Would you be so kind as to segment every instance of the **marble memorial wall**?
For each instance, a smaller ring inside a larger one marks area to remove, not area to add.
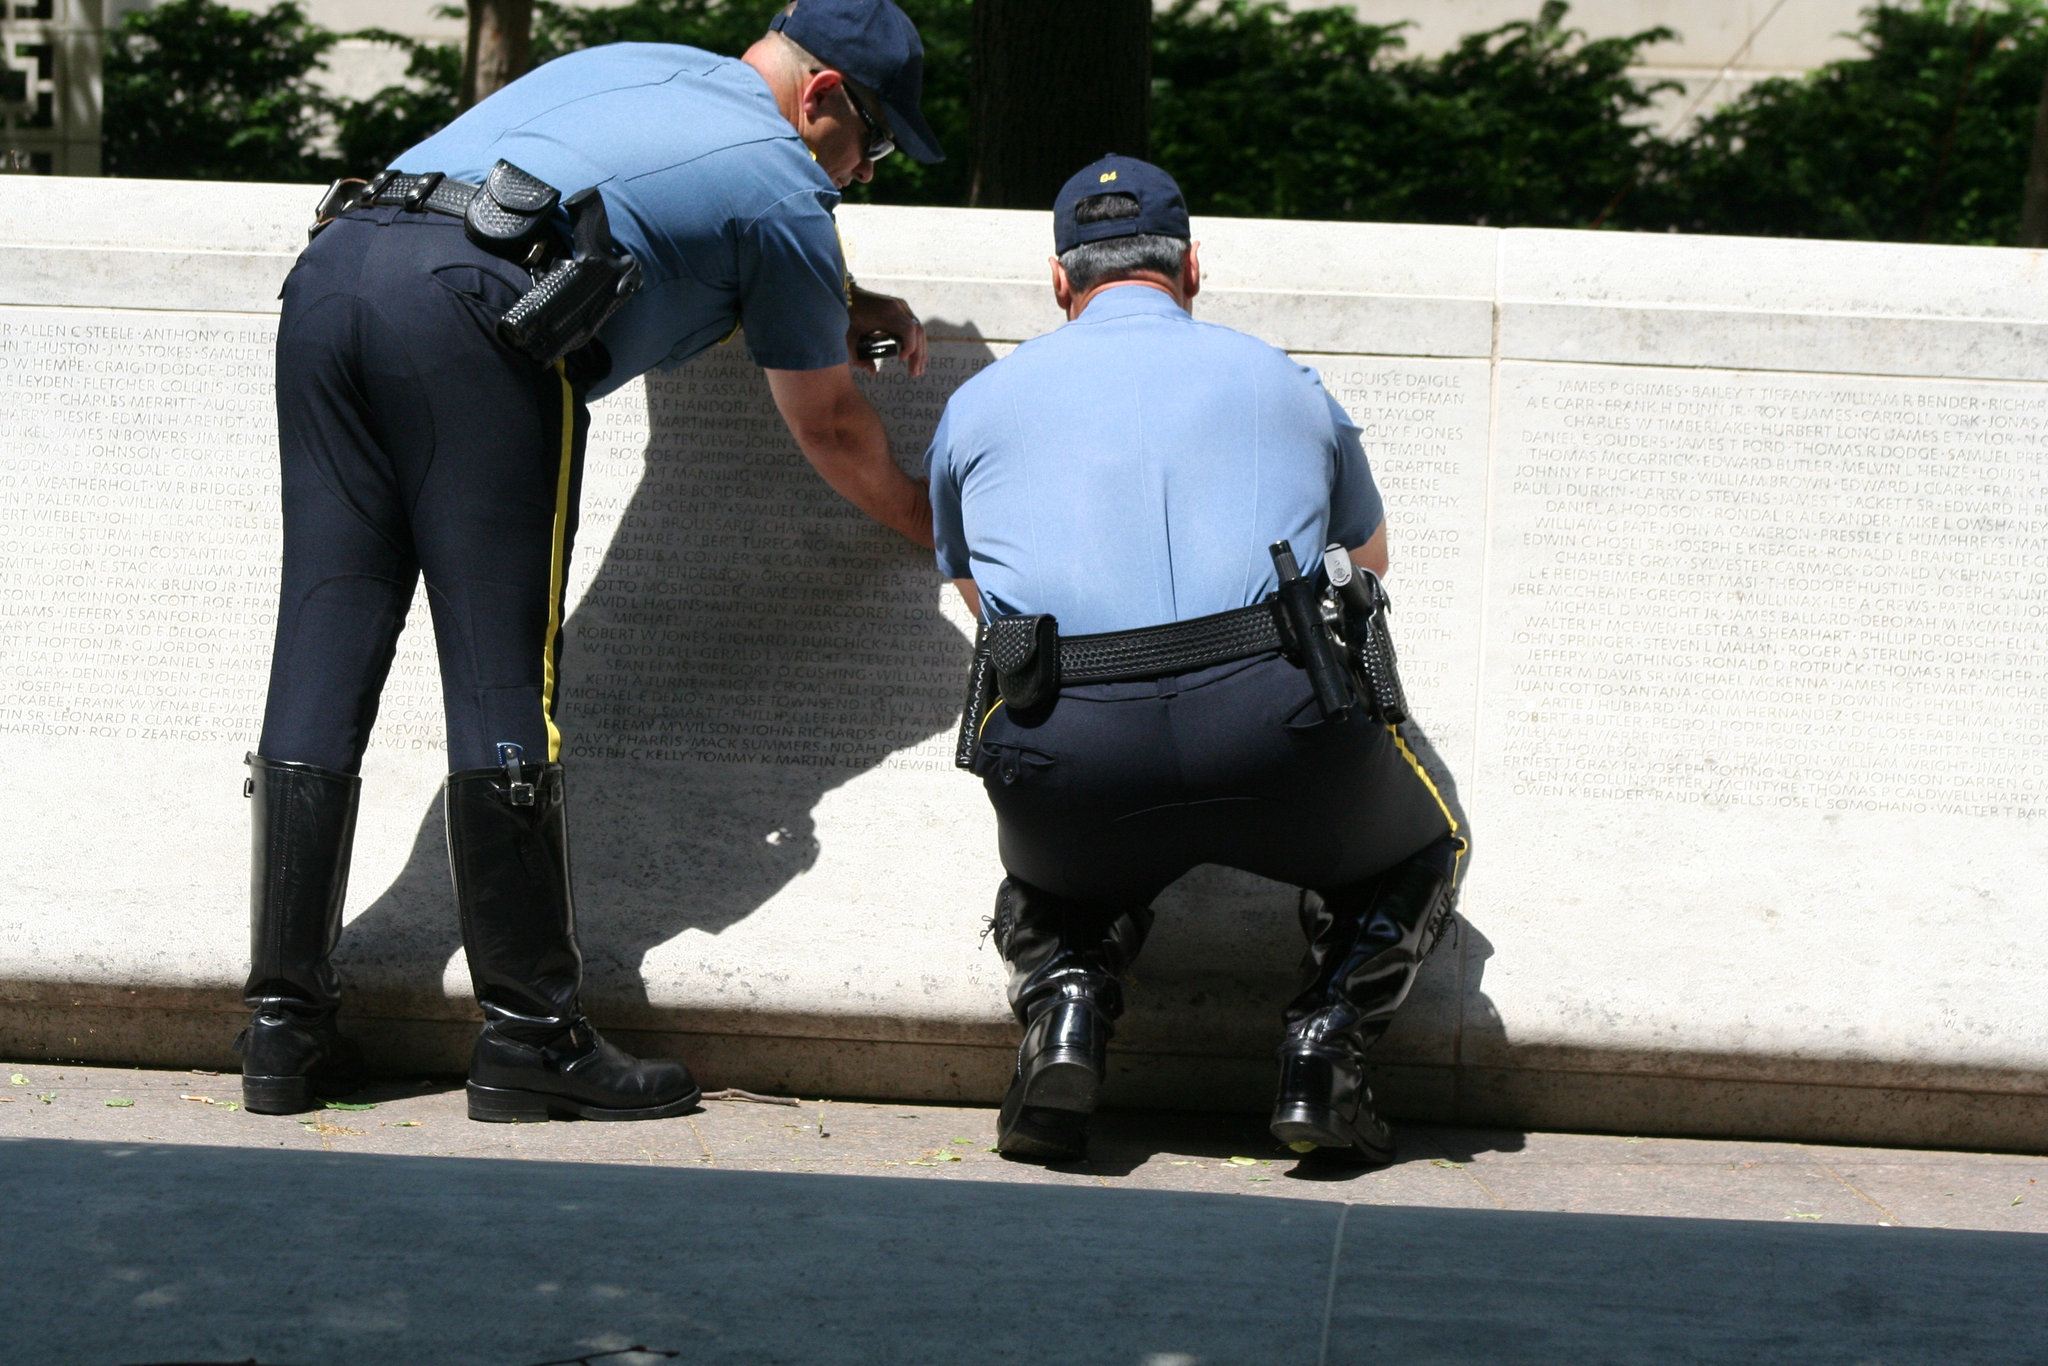
[[[1499,759],[1513,794],[1607,801],[1834,812],[1900,812],[2031,819],[2048,813],[2048,470],[2048,387],[1699,371],[1659,376],[1518,365],[1503,383],[1498,604],[1492,631],[1508,683],[1498,700]]]
[[[2048,381],[2048,301],[2026,253],[1228,222],[1205,225],[1206,312],[1274,339],[1316,370],[1358,424],[1388,507],[1396,636],[1427,762],[1477,832],[1461,927],[1382,1050],[1411,1111],[1589,1123],[1559,1077],[1609,1098],[1681,1078],[1723,1085],[1923,1086],[2007,1107],[2004,1133],[2048,1103],[2048,1009],[2025,943],[2048,872]],[[738,343],[595,404],[568,597],[560,722],[573,770],[593,996],[635,1028],[782,1040],[781,1073],[743,1048],[712,1055],[736,1081],[968,1098],[1000,1090],[1009,1035],[996,961],[975,940],[999,871],[985,803],[950,761],[972,625],[928,558],[851,510],[807,468]],[[230,187],[235,243],[173,241],[94,258],[19,205],[23,195],[96,195],[92,230],[113,245],[186,221],[162,208],[186,187],[28,187],[0,207],[0,735],[37,782],[0,784],[0,813],[32,873],[0,894],[0,1003],[88,979],[194,990],[221,1012],[240,964],[245,827],[236,765],[261,724],[279,550],[271,379],[275,282],[291,259],[300,202],[278,187]],[[459,1021],[466,987],[449,916],[434,794],[444,751],[430,628],[418,595],[372,741],[343,969],[366,1010]],[[1129,1068],[1239,1102],[1262,1086],[1274,1010],[1297,952],[1285,889],[1204,871],[1170,892],[1124,1034]],[[935,336],[930,372],[866,380],[905,467],[914,469],[952,389],[1050,325],[1037,217],[848,210],[856,268],[922,309]],[[1737,1127],[1926,1138],[1950,1132],[1834,1092],[1799,1114],[1756,1098]],[[112,949],[136,915],[172,923],[181,951]],[[1927,936],[1959,944],[1920,982]]]

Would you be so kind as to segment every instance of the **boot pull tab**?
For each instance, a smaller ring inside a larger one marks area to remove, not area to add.
[[[499,742],[496,747],[498,757],[505,771],[508,784],[508,799],[513,806],[532,806],[536,804],[535,785],[522,779],[523,747],[515,743]]]

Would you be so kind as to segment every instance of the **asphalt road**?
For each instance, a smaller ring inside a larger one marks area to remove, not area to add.
[[[1248,1117],[1129,1113],[1100,1115],[1089,1162],[1046,1171],[997,1157],[989,1109],[808,1100],[794,1106],[712,1099],[694,1116],[645,1124],[476,1125],[465,1120],[459,1085],[442,1079],[384,1084],[313,1116],[264,1118],[238,1110],[235,1076],[0,1063],[0,1360],[99,1366],[257,1361],[262,1366],[707,1362],[1010,1362],[1185,1366],[1225,1363],[1902,1363],[2048,1363],[2048,1157],[1405,1127],[1398,1161],[1368,1172],[1297,1160]]]

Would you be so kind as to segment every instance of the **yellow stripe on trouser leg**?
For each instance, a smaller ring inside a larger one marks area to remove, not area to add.
[[[1386,724],[1386,728],[1401,754],[1437,804],[1448,825],[1448,833],[1457,839],[1457,847],[1451,881],[1454,887],[1457,883],[1463,857],[1469,846],[1460,832],[1460,825],[1438,788],[1395,724]]]
[[[564,591],[566,538],[574,447],[575,404],[564,361],[556,360],[555,369],[561,390],[562,442],[553,521],[547,628],[544,643],[542,706],[548,741],[548,762],[559,762],[562,738],[554,720],[557,681],[556,644],[560,630]]]

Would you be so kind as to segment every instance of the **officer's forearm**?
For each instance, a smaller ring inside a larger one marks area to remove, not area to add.
[[[834,370],[810,372],[767,371],[772,392],[783,416],[804,455],[829,486],[872,518],[927,549],[933,544],[930,506],[923,486],[900,471],[890,453],[887,436],[878,414],[854,386],[846,366]]]
[[[1354,563],[1382,578],[1388,576],[1389,558],[1385,522],[1383,521],[1364,545],[1351,549],[1349,553]]]

